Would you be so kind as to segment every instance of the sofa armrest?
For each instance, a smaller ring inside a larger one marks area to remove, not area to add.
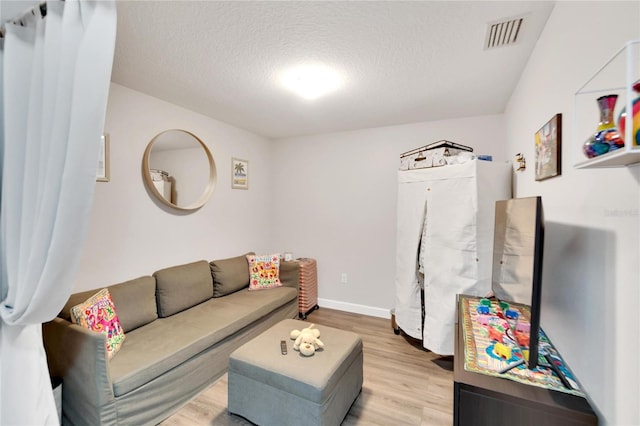
[[[286,286],[294,288],[298,290],[299,284],[299,277],[300,267],[299,262],[293,261],[282,261],[280,265],[279,277],[282,284]]]
[[[106,336],[101,333],[94,332],[57,317],[50,322],[43,324],[43,338],[51,375],[61,377],[63,382],[63,390],[62,407],[63,417],[74,423],[79,423],[96,425],[115,424],[117,418],[109,365],[106,350]]]

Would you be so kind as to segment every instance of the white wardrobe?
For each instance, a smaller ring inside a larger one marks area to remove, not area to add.
[[[454,351],[454,331],[456,304],[456,293],[483,296],[490,292],[491,282],[495,201],[511,198],[511,166],[507,163],[492,162],[473,159],[461,164],[405,171],[398,171],[398,189],[395,320],[398,327],[408,335],[422,340],[424,348],[441,355],[452,355]]]

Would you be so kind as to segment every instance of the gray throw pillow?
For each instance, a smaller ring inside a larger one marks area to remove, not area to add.
[[[150,276],[145,276],[108,287],[117,313],[122,327],[125,333],[135,329],[151,322],[158,318],[156,302],[156,281],[154,277]]]
[[[299,285],[299,281],[300,265],[298,261],[282,261],[280,265],[279,277],[282,284],[284,286],[290,287],[298,289]]]
[[[158,318],[156,302],[156,282],[154,277],[148,276],[145,276],[107,287],[110,293],[121,325],[125,333],[151,322]],[[70,308],[83,302],[97,292],[98,288],[73,294],[72,294],[67,302],[58,316],[68,321],[71,321],[70,312]]]
[[[249,266],[245,255],[253,255],[256,253],[250,252],[244,255],[225,259],[211,261],[210,264],[211,273],[213,277],[213,297],[221,297],[249,286]]]
[[[208,263],[204,260],[196,262],[167,268],[157,271],[153,274],[156,279],[156,295],[159,317],[166,317],[182,311],[210,299],[213,295],[213,289],[211,272]]]

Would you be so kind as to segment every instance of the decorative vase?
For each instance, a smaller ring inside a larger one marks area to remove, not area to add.
[[[640,146],[640,97],[638,97],[632,101],[632,117],[633,126],[631,139],[634,146]],[[621,112],[618,118],[618,125],[622,139],[624,140],[626,136],[626,107],[624,107]],[[640,94],[640,79],[634,83],[632,87],[635,92]]]
[[[597,99],[597,103],[600,111],[600,121],[596,131],[583,145],[583,152],[588,158],[592,158],[622,147],[624,147],[624,141],[615,125],[613,118],[614,110],[618,95],[612,94],[603,96]]]

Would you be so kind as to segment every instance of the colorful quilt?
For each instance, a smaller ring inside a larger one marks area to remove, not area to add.
[[[524,340],[529,327],[530,313],[527,306],[510,302],[506,303],[491,299],[484,299],[466,296],[461,296],[461,303],[465,349],[465,370],[504,378],[531,385],[563,392],[580,396],[584,396],[573,374],[557,352],[544,332],[540,328],[539,347],[541,365],[546,365],[547,361],[542,354],[546,352],[574,389],[566,388],[551,368],[540,366],[530,371],[525,365],[520,365],[502,374],[502,370],[529,355],[521,349],[529,346]]]

